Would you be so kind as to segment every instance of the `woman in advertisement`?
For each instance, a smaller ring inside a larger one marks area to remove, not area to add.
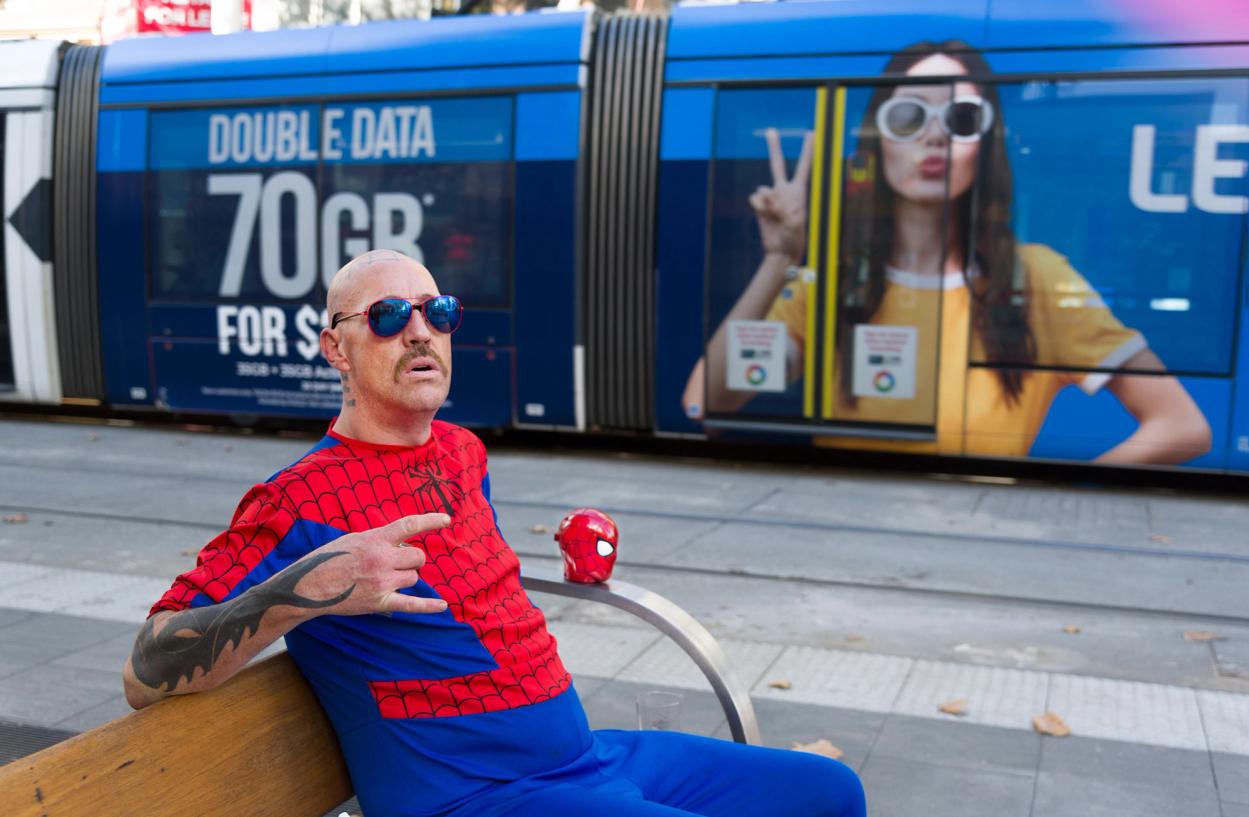
[[[1167,371],[1140,333],[1123,326],[1067,259],[1047,246],[1017,242],[1011,227],[1012,176],[1006,150],[1003,111],[994,85],[949,79],[959,75],[986,76],[992,72],[982,57],[963,42],[916,43],[894,55],[884,69],[889,76],[942,77],[942,82],[877,86],[857,131],[858,145],[848,167],[838,261],[833,380],[834,421],[897,425],[936,424],[935,442],[854,440],[853,444],[929,453],[1026,457],[1059,390],[1073,384],[1090,394],[1107,387],[1138,422],[1134,433],[1096,458],[1100,463],[1163,464],[1185,462],[1210,450],[1211,432],[1204,415],[1175,376],[1131,373]],[[749,198],[766,254],[749,283],[712,336],[685,389],[683,404],[691,417],[739,412],[756,392],[729,389],[726,378],[728,335],[732,321],[761,320],[783,321],[788,335],[786,368],[791,384],[802,376],[807,343],[807,300],[817,292],[798,269],[806,252],[811,138],[808,134],[793,175],[789,177],[776,130],[766,130],[774,184],[760,187]],[[873,393],[855,382],[857,330],[867,326],[906,327],[914,336],[914,400]]]

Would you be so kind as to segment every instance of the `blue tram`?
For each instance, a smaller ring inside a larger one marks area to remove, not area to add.
[[[0,400],[239,415],[330,416],[339,404],[338,375],[318,358],[326,281],[343,262],[366,248],[395,248],[423,261],[468,310],[455,344],[453,389],[441,417],[472,426],[742,439],[843,448],[1249,472],[1249,8],[1231,0],[1182,9],[1164,0],[1028,3],[1021,0],[845,0],[678,7],[668,16],[541,13],[119,42],[105,48],[1,43],[0,130],[5,216],[0,314]]]

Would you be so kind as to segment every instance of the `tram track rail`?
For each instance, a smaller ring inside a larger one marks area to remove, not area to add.
[[[603,504],[600,509],[612,514],[722,524],[738,524],[827,533],[844,533],[874,536],[897,536],[928,540],[971,542],[993,546],[1034,548],[1168,559],[1207,561],[1249,565],[1249,554],[1242,554],[1160,547],[1146,547],[1004,535],[997,536],[956,531],[929,531],[893,526],[819,522],[777,518],[750,514],[722,515],[689,511],[684,512],[637,508],[625,505]],[[158,524],[180,525],[215,531],[220,530],[220,525],[168,518],[134,516],[64,508],[0,504],[0,509],[60,514],[79,517]],[[494,504],[501,507],[536,508],[564,513],[570,507],[569,503],[539,500],[493,499]]]
[[[658,571],[711,579],[741,579],[791,584],[818,589],[848,589],[988,604],[1024,604],[1077,613],[1083,611],[1160,618],[1178,618],[1214,626],[1249,626],[1249,616],[1157,607],[966,590],[919,584],[902,579],[876,581],[735,568],[717,568],[661,562],[620,559],[616,564],[629,569]],[[706,514],[647,511],[625,507],[603,507],[607,512],[621,514],[645,514],[656,518],[730,522],[823,531],[828,530],[908,536],[916,532],[883,526],[838,525],[774,520],[746,515],[728,517]],[[214,534],[222,528],[220,524],[145,515],[122,514],[69,508],[0,503],[0,512],[63,516],[79,519],[183,527]],[[976,539],[987,544],[1072,548],[1127,556],[1174,557],[1195,555],[1184,551],[1170,550],[1161,553],[1154,549],[1095,546],[1027,539],[1014,541],[981,536]],[[499,506],[566,510],[566,503],[523,500],[496,500]],[[534,550],[518,544],[514,549],[521,558],[558,560],[556,553]],[[1197,558],[1241,564],[1249,564],[1249,558],[1235,554],[1201,553]],[[959,539],[961,534],[926,534],[922,538]]]

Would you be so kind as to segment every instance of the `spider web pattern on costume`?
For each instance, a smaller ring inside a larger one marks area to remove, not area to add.
[[[546,700],[567,690],[572,681],[558,656],[543,615],[531,604],[519,580],[519,560],[498,534],[492,509],[480,489],[485,470],[485,449],[471,432],[435,421],[432,444],[416,449],[381,450],[344,443],[315,451],[271,480],[264,504],[245,508],[249,518],[270,519],[273,529],[262,525],[252,538],[268,552],[298,517],[352,533],[372,529],[407,515],[451,511],[452,525],[408,540],[425,551],[427,559],[419,574],[447,604],[455,620],[470,626],[499,668],[452,678],[372,681],[369,686],[384,718],[418,718],[497,711]],[[226,547],[213,557],[208,574],[187,574],[190,583],[224,577],[232,587],[265,555],[250,540],[244,541],[234,527],[225,533]]]
[[[201,591],[215,602],[220,602],[270,553],[297,521],[289,503],[284,503],[280,489],[267,482],[253,487],[239,504],[230,528],[220,534],[201,550],[195,568],[179,576],[172,586],[150,610],[149,616],[161,610],[179,611],[187,608]]]

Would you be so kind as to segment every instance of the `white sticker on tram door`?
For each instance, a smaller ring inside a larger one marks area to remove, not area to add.
[[[783,321],[735,320],[728,323],[726,386],[732,390],[768,392],[783,392],[785,387],[786,356],[786,329]]]
[[[915,395],[915,375],[917,352],[917,328],[910,326],[892,326],[862,324],[855,326],[853,394],[858,397],[880,397],[894,399],[912,399]]]

